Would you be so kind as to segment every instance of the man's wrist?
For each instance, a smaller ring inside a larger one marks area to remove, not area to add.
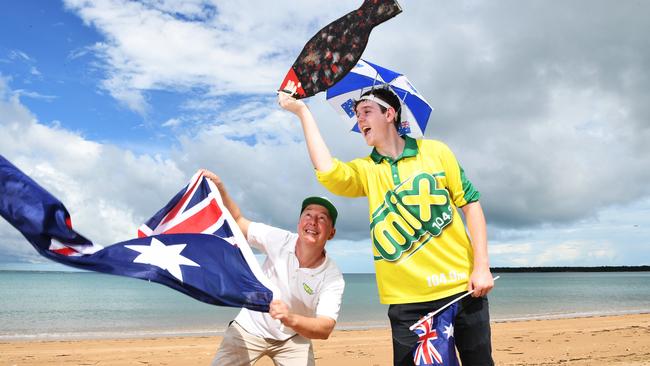
[[[474,271],[488,271],[490,270],[489,263],[488,261],[475,261],[474,264]]]
[[[307,106],[303,104],[303,105],[298,108],[295,112],[296,115],[301,119],[307,118],[308,117],[310,112]]]
[[[290,313],[286,315],[285,321],[285,325],[290,327],[293,328],[297,325],[298,322],[297,317]]]

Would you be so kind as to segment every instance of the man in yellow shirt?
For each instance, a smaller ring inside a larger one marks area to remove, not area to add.
[[[488,302],[486,296],[494,284],[489,267],[485,218],[479,202],[479,194],[467,178],[450,149],[442,142],[431,140],[415,140],[407,136],[399,136],[397,128],[400,122],[400,102],[397,96],[386,88],[376,88],[362,95],[355,107],[359,128],[366,142],[373,150],[369,156],[344,163],[332,157],[311,113],[303,102],[294,99],[285,93],[279,93],[279,104],[285,109],[297,115],[301,122],[310,156],[319,181],[334,194],[351,197],[368,197],[370,229],[380,301],[390,305],[388,313],[392,330],[394,365],[413,365],[412,350],[418,339],[408,328],[421,317],[470,290],[473,298],[462,299],[455,321],[455,340],[463,365],[492,365]],[[470,236],[458,212],[458,207],[463,211]]]

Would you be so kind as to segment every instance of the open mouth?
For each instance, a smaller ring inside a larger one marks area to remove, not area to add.
[[[369,127],[363,127],[361,131],[364,136],[368,135],[369,131],[370,133],[371,128]]]

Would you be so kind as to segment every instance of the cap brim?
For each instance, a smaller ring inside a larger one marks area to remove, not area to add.
[[[338,214],[338,212],[334,205],[327,199],[323,197],[313,196],[314,197],[309,197],[302,201],[301,214],[305,208],[311,204],[314,204],[322,206],[326,208],[332,221],[333,226],[335,225]]]

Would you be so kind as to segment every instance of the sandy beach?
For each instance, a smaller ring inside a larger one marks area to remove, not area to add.
[[[650,314],[507,322],[493,323],[493,346],[495,362],[499,365],[650,365]],[[216,337],[181,337],[159,338],[26,341],[0,341],[0,365],[159,365],[209,365],[222,337]],[[338,330],[326,341],[318,340],[314,342],[317,364],[327,366],[358,365],[382,366],[391,364],[390,330],[386,329],[365,330]],[[257,365],[273,365],[269,359],[262,359]]]

